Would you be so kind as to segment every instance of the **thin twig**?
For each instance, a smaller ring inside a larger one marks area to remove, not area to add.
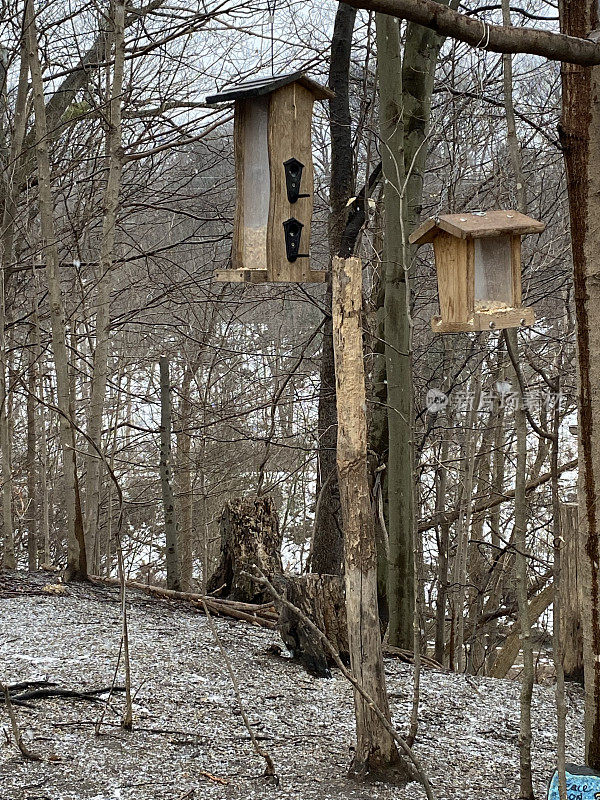
[[[22,739],[15,713],[11,700],[9,688],[7,685],[0,683],[0,689],[4,692],[5,704],[11,724],[16,745],[24,758],[31,761],[42,761],[41,757],[33,753],[27,748]]]
[[[234,672],[229,658],[220,638],[216,625],[205,601],[201,600],[209,625],[227,668],[235,694],[239,710],[250,737],[254,749],[257,754],[264,759],[266,766],[263,776],[274,778],[275,782],[279,782],[275,769],[274,764],[270,756],[259,744],[253,730],[249,719],[246,713],[242,700],[237,679]]]

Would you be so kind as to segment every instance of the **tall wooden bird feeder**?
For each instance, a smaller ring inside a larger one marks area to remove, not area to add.
[[[234,101],[234,149],[237,192],[232,253],[232,269],[216,271],[216,280],[243,283],[282,282],[322,282],[326,272],[310,270],[310,230],[313,207],[313,167],[311,137],[313,102],[333,97],[333,92],[309,78],[302,71],[271,78],[258,78],[231,86],[205,99],[208,104],[216,104]]]
[[[508,328],[532,325],[535,321],[534,309],[522,307],[521,278],[521,237],[526,234],[539,233],[545,229],[545,224],[515,211],[490,210],[492,211],[442,215],[424,222],[408,239],[411,244],[433,243],[439,295],[440,316],[433,317],[431,324],[434,331],[444,333]]]

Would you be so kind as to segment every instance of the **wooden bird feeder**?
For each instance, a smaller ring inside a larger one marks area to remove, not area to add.
[[[216,280],[241,283],[284,282],[323,282],[326,272],[310,270],[310,231],[313,208],[313,167],[311,137],[311,125],[314,100],[334,97],[334,93],[309,78],[301,72],[270,78],[258,78],[232,86],[205,99],[207,103],[214,104],[234,101],[234,147],[237,194],[232,251],[232,269],[215,271]]]
[[[425,222],[408,237],[411,244],[433,243],[439,294],[440,316],[433,317],[431,324],[434,331],[444,333],[508,328],[532,325],[535,321],[534,310],[521,306],[521,237],[526,234],[542,232],[545,224],[515,211],[493,211],[443,215]]]

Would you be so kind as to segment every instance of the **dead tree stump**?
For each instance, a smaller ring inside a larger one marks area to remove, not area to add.
[[[271,600],[269,593],[244,573],[253,573],[255,566],[271,578],[282,573],[281,549],[282,539],[277,512],[272,497],[257,497],[237,498],[227,502],[223,510],[220,523],[221,541],[220,563],[207,583],[207,593],[217,597],[225,597],[232,600],[251,603],[262,603]]]
[[[299,608],[325,635],[344,661],[348,662],[348,638],[343,580],[339,576],[323,574],[306,574],[301,576],[280,576],[276,582],[276,587],[288,601]],[[331,677],[330,667],[334,662],[319,640],[291,609],[283,605],[279,610],[278,629],[286,646],[309,673],[318,677]]]

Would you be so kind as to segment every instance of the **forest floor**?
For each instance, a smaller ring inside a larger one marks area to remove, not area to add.
[[[133,731],[120,728],[123,695],[114,695],[99,736],[93,730],[104,704],[63,698],[33,700],[30,707],[15,707],[25,745],[43,760],[26,762],[4,734],[0,754],[0,800],[219,800],[261,798],[304,800],[420,800],[426,796],[419,785],[358,784],[346,778],[354,735],[352,691],[337,670],[331,679],[314,679],[294,662],[269,654],[269,645],[280,642],[277,633],[221,618],[214,620],[237,676],[245,706],[261,745],[272,756],[279,779],[277,787],[261,777],[265,763],[254,753],[240,714],[224,661],[205,617],[188,607],[129,592],[129,618],[133,689],[135,693]],[[41,590],[54,579],[50,576],[0,576],[0,679],[4,684],[45,679],[79,691],[111,685],[118,655],[121,629],[118,591],[111,588],[69,585],[61,595]],[[425,669],[422,679],[419,732],[415,750],[428,774],[438,800],[494,800],[518,798],[519,682],[473,678]],[[556,732],[553,689],[536,685],[533,698],[534,768],[537,798],[543,797],[553,768]],[[406,728],[412,693],[412,668],[391,658],[386,659],[387,683],[394,720],[401,732]],[[568,686],[568,760],[580,761],[583,743],[583,694],[578,687]],[[10,728],[5,710],[0,709],[1,728]]]

